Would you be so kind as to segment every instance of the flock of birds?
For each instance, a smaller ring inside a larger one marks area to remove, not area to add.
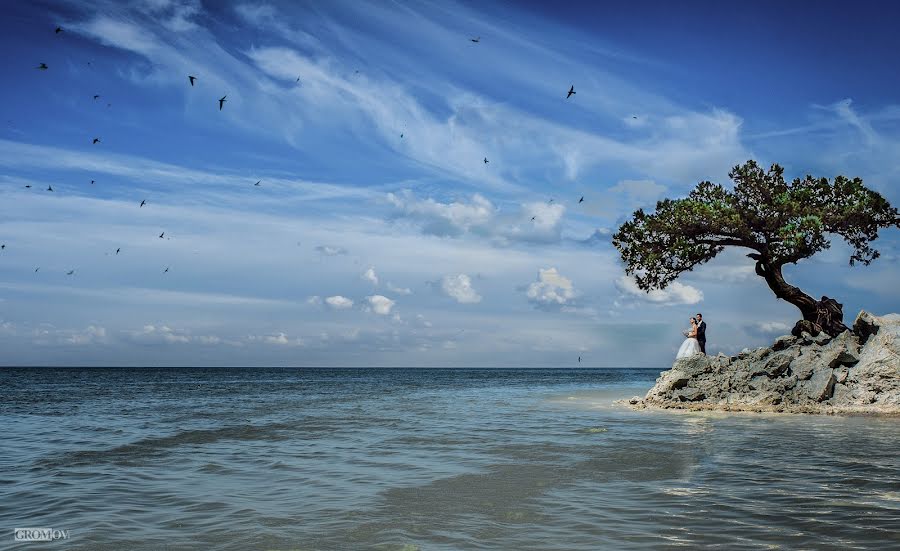
[[[222,110],[227,100],[227,94],[218,100],[219,110]],[[188,75],[188,80],[191,87],[194,87],[198,78],[193,75]],[[45,62],[41,62],[35,69],[45,71],[50,67]],[[101,137],[96,137],[92,139],[92,145],[101,144]],[[58,35],[64,31],[63,27],[57,26],[54,31],[54,34]],[[147,199],[142,199],[138,208],[143,208],[147,203]],[[73,269],[65,272],[68,276],[74,275],[77,271]],[[91,98],[96,101],[101,98],[101,94],[94,94]],[[54,192],[52,185],[48,185],[46,192]],[[114,255],[118,255],[122,251],[121,247],[117,247]],[[165,233],[164,231],[159,234],[159,239],[165,239]],[[166,266],[162,273],[168,273],[171,266]],[[260,188],[262,181],[260,180],[253,185]],[[5,243],[0,246],[0,252],[6,249]],[[28,189],[32,188],[32,184],[26,184],[24,187]],[[41,267],[36,267],[33,273],[38,273]],[[96,184],[93,178],[90,182],[91,185]],[[107,107],[112,106],[108,102]]]
[[[227,101],[227,94],[218,99],[218,106],[220,111],[224,109],[224,105]],[[195,75],[188,75],[189,86],[194,87],[198,79]],[[577,93],[576,92],[573,85],[571,85],[566,95],[566,100]],[[46,63],[42,62],[36,68],[45,72],[49,67]],[[61,26],[56,26],[54,33],[58,35],[64,31]],[[95,137],[92,141],[93,145],[102,143],[100,137]],[[472,43],[480,43],[481,37],[469,38]],[[144,207],[147,203],[146,198],[139,203],[139,208]],[[252,185],[260,188],[262,180],[258,180]],[[482,164],[486,165],[490,162],[488,158],[484,156]],[[92,99],[97,100],[101,98],[101,94],[95,94]],[[65,273],[70,276],[75,274],[75,270],[70,270]],[[48,185],[47,192],[54,192],[52,185]],[[159,234],[160,239],[165,239],[165,231]],[[121,252],[121,246],[115,250],[115,256]],[[5,244],[1,244],[0,251],[7,249]],[[162,273],[169,273],[169,267],[167,266]],[[584,202],[584,195],[578,201],[579,204]],[[531,217],[532,222],[536,221],[537,215]],[[31,188],[32,184],[27,184],[24,188]],[[34,270],[36,274],[41,268],[38,267]],[[404,138],[405,134],[401,133],[399,138]],[[96,181],[92,179],[90,183],[94,185]],[[553,203],[552,197],[548,203],[549,204]],[[301,80],[298,76],[297,83]],[[357,69],[356,74],[360,73]]]
[[[570,85],[565,97],[568,101],[576,93],[574,85]],[[224,109],[224,106],[227,101],[227,94],[218,99],[218,107],[220,111]],[[187,75],[189,86],[194,87],[199,78],[194,75]],[[42,62],[36,68],[45,72],[49,67],[46,63]],[[481,36],[470,38],[471,43],[479,44],[481,40]],[[93,145],[102,143],[100,137],[95,137],[92,141]],[[147,203],[146,199],[142,199],[138,208],[143,208]],[[58,35],[63,32],[62,28],[57,26],[54,32]],[[71,276],[75,274],[75,269],[66,271],[66,275]],[[101,98],[101,94],[94,94],[92,100],[97,100]],[[482,164],[486,165],[490,162],[488,158],[484,156]],[[159,239],[165,239],[165,230],[158,235]],[[261,186],[261,179],[252,184],[256,187]],[[121,251],[121,247],[117,247],[114,254],[118,256]],[[47,192],[54,192],[52,185],[48,185]],[[578,201],[579,205],[586,199],[582,195]],[[169,273],[170,267],[166,266],[162,273]],[[0,252],[6,249],[5,243],[0,246]],[[400,139],[405,138],[405,133],[400,133]],[[536,221],[537,215],[531,217],[532,222]],[[582,360],[581,356],[577,356],[579,365]],[[39,272],[40,267],[36,267],[34,271],[35,273]],[[554,200],[552,197],[547,204],[552,204]],[[26,184],[25,188],[31,188],[31,184]],[[91,185],[95,184],[95,180],[91,179]],[[300,83],[301,78],[297,77],[297,83]],[[638,119],[634,115],[633,119]],[[358,69],[355,73],[359,73]]]

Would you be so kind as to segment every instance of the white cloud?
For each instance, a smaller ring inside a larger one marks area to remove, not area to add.
[[[94,344],[106,341],[107,335],[105,328],[91,325],[82,331],[71,332],[64,340],[67,344],[84,345]]]
[[[366,297],[366,298],[372,311],[380,315],[389,315],[396,302],[382,295],[374,295]]]
[[[423,221],[425,232],[437,235],[456,235],[480,228],[485,228],[492,222],[496,209],[492,203],[480,194],[473,195],[470,201],[455,201],[448,203],[440,203],[431,198],[422,200],[416,199],[408,190],[397,194],[389,193],[387,197],[389,202],[407,217]]]
[[[472,286],[471,278],[465,274],[459,274],[457,275],[448,275],[443,277],[441,281],[441,288],[446,295],[463,304],[471,304],[478,303],[483,299]]]
[[[537,230],[542,233],[548,233],[557,230],[560,222],[565,212],[565,207],[560,203],[534,202],[523,206],[523,211],[525,215],[531,222]],[[533,222],[529,219],[534,218]]]
[[[661,305],[678,305],[680,304],[689,305],[698,303],[703,300],[703,292],[689,285],[682,284],[676,281],[669,284],[665,289],[659,290],[653,290],[648,293],[639,288],[634,278],[627,276],[621,276],[616,282],[616,287],[627,297]]]
[[[158,326],[149,324],[137,331],[126,331],[125,333],[134,340],[139,342],[173,344],[184,344],[193,343],[203,345],[212,345],[221,343],[221,338],[210,335],[193,335],[187,332],[174,329],[166,325]]]
[[[388,201],[395,209],[393,219],[408,219],[420,223],[422,231],[427,234],[455,237],[470,234],[489,238],[500,245],[512,242],[553,242],[560,240],[562,219],[566,211],[565,205],[541,201],[521,204],[518,211],[501,215],[499,208],[481,194],[474,194],[469,201],[457,200],[444,203],[431,198],[419,199],[408,190],[397,193],[388,193]]]
[[[337,246],[319,245],[314,249],[321,254],[327,256],[332,256],[347,255],[348,253],[347,249]]]
[[[305,342],[300,338],[290,338],[283,332],[279,332],[274,334],[257,337],[252,336],[247,339],[251,341],[258,341],[267,344],[277,346],[304,346]]]
[[[402,295],[408,295],[412,294],[412,289],[402,287],[394,286],[391,282],[387,282],[387,287],[391,292]]]
[[[415,317],[416,324],[422,327],[426,328],[430,328],[434,325],[429,321],[421,314],[417,314]]]
[[[309,297],[308,297],[306,301],[307,304],[315,306],[322,305],[323,301],[321,297],[317,295],[313,295]]]
[[[544,269],[540,269],[538,275],[538,280],[530,284],[527,289],[526,295],[531,302],[544,306],[551,305],[563,305],[575,297],[575,291],[571,280],[561,275],[555,267]]]
[[[374,269],[374,267],[370,267],[361,275],[362,279],[368,281],[377,286],[379,281]]]
[[[789,333],[792,327],[785,323],[774,321],[769,321],[765,322],[757,322],[750,327],[757,333],[765,335],[772,335],[776,334],[780,335]]]
[[[340,295],[326,297],[325,301],[328,305],[335,309],[347,309],[353,307],[354,301],[348,298],[344,297]]]

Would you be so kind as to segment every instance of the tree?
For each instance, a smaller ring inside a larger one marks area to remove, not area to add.
[[[845,330],[841,304],[824,296],[819,301],[784,280],[782,269],[787,264],[794,264],[830,247],[830,236],[840,236],[853,250],[848,263],[868,265],[880,255],[869,243],[878,238],[879,229],[900,225],[900,214],[878,193],[865,187],[861,179],[838,176],[833,179],[807,177],[786,184],[781,166],[774,163],[767,172],[752,160],[733,168],[728,177],[734,182],[733,190],[707,181],[700,182],[687,198],[659,200],[655,212],[648,214],[639,209],[613,236],[613,245],[619,250],[627,273],[635,278],[639,288],[645,291],[664,288],[681,274],[714,258],[727,247],[738,247],[752,250],[747,256],[755,261],[755,273],[763,278],[778,298],[788,301],[800,310],[803,319],[795,326],[795,335],[804,329],[816,335],[820,329],[833,336]]]

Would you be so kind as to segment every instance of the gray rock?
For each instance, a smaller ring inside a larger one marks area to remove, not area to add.
[[[779,337],[771,348],[746,349],[733,358],[721,354],[714,357],[700,355],[676,361],[672,369],[663,372],[642,401],[638,396],[629,401],[635,408],[664,407],[763,411],[900,413],[900,315],[875,316],[862,311],[855,322],[853,332],[846,331],[833,337],[803,333],[798,337],[789,336]]]
[[[816,365],[815,363],[818,358],[818,354],[804,354],[799,356],[792,361],[789,367],[791,372],[800,380],[806,380],[810,378],[815,370]]]
[[[853,327],[853,331],[858,337],[860,344],[865,344],[871,335],[877,334],[879,328],[873,316],[867,312],[861,311],[854,322]]]
[[[798,338],[791,335],[786,335],[777,338],[774,343],[772,347],[772,351],[780,351],[785,349],[791,346],[797,342]]]
[[[747,385],[750,390],[772,390],[772,385],[771,381],[768,376],[764,375],[759,375],[753,376],[750,380]]]
[[[770,378],[778,377],[786,372],[797,355],[795,350],[786,350],[768,357],[765,363],[755,369],[751,375],[765,374]]]
[[[849,371],[847,367],[841,367],[834,370],[835,380],[836,383],[844,383],[849,375]]]
[[[700,389],[687,387],[676,392],[675,395],[679,401],[696,401],[705,398],[704,394]]]
[[[833,372],[830,368],[824,368],[816,371],[810,379],[804,385],[806,396],[814,402],[821,402],[831,398],[835,382],[835,378]]]

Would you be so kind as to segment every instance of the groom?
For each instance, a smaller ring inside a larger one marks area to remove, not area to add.
[[[703,320],[702,313],[697,313],[696,317],[698,322],[697,331],[697,335],[696,337],[701,351],[705,356],[706,352],[705,348],[706,342],[706,337],[705,333],[706,329],[706,324]]]

